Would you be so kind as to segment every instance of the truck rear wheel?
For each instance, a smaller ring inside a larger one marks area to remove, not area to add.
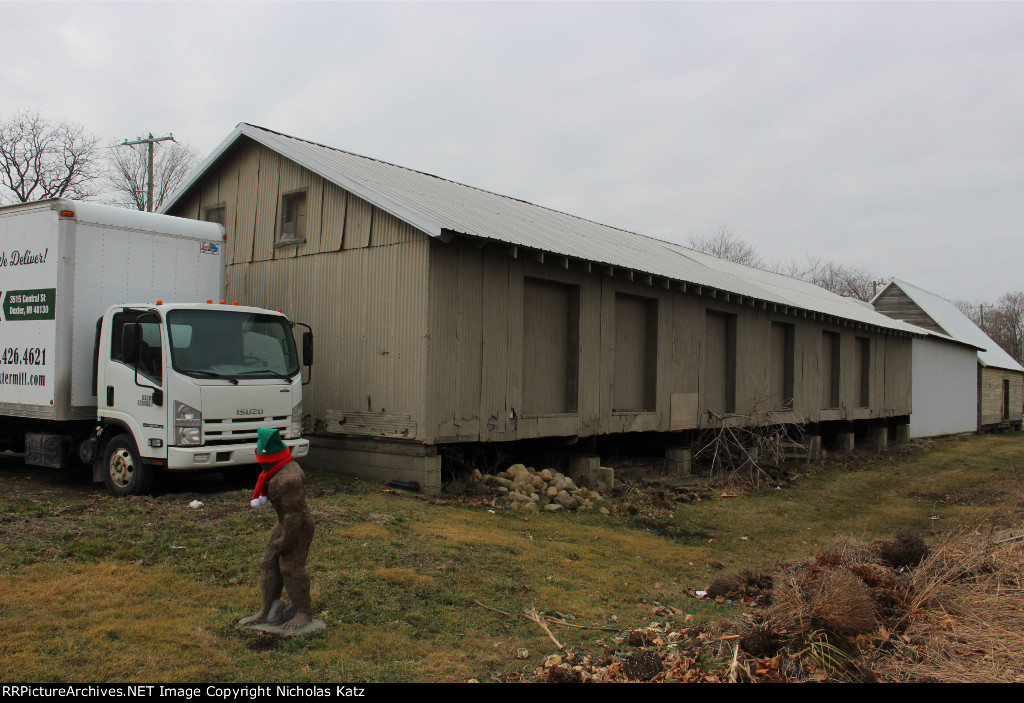
[[[154,468],[143,464],[132,439],[127,435],[122,434],[113,438],[107,443],[104,453],[104,480],[110,494],[117,496],[139,495],[149,492],[155,478]]]

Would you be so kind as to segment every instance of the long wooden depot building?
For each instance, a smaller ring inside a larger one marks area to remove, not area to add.
[[[367,477],[413,479],[426,491],[437,491],[440,479],[439,444],[473,442],[500,442],[547,437],[582,439],[617,433],[690,431],[725,421],[743,425],[750,413],[772,409],[780,420],[836,429],[851,441],[857,427],[904,432],[911,412],[911,345],[930,332],[802,281],[725,261],[673,244],[434,176],[242,123],[221,144],[161,211],[174,215],[221,222],[226,230],[227,296],[242,303],[279,309],[316,330],[317,358],[303,405],[312,446],[309,461]]]

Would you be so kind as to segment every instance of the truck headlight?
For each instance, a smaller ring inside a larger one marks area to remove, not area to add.
[[[174,444],[181,446],[193,446],[201,444],[201,424],[202,416],[200,411],[179,401],[175,401],[174,408]]]
[[[302,421],[303,417],[302,406],[301,402],[293,407],[288,434],[289,439],[297,439],[301,437],[302,431]]]
[[[180,427],[176,429],[176,443],[180,446],[197,446],[201,444],[200,432],[199,428]]]

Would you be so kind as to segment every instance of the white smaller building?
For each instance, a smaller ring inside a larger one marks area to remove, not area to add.
[[[895,319],[899,319],[930,331],[932,336],[914,339],[912,345],[912,412],[910,420],[910,437],[923,437],[975,431],[1000,427],[1020,427],[1024,391],[1024,369],[947,299],[895,278],[870,301],[877,311]]]
[[[937,334],[927,338],[915,338],[912,343],[912,413],[910,419],[910,437],[926,437],[977,431],[977,348]]]

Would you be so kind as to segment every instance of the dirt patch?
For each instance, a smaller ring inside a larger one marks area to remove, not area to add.
[[[218,473],[162,476],[155,495],[117,499],[108,495],[104,486],[91,482],[91,472],[84,468],[55,469],[26,466],[19,455],[0,453],[0,540],[7,542],[35,539],[48,542],[65,533],[74,538],[98,536],[97,531],[85,523],[89,513],[104,509],[103,502],[121,500],[125,506],[139,509],[149,516],[171,515],[180,516],[181,509],[195,500],[204,504],[188,516],[193,523],[221,522],[226,515],[248,502],[246,489],[231,488],[226,480]]]
[[[105,493],[103,484],[92,484],[91,475],[86,469],[55,469],[26,466],[23,462],[21,456],[7,452],[0,452],[0,495],[8,499],[29,498],[40,500],[64,500],[89,497]]]
[[[58,535],[69,532],[70,524],[45,517],[34,517],[22,516],[6,513],[8,514],[0,514],[0,542],[8,543],[28,539],[36,539],[44,541],[50,541]],[[79,529],[75,532],[85,534],[86,531]]]

